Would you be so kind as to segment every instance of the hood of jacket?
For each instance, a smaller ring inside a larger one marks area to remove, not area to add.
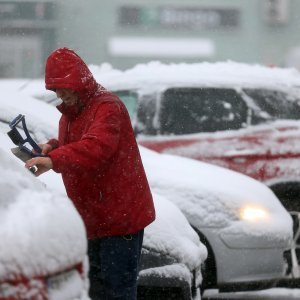
[[[52,53],[48,58],[46,62],[45,75],[45,85],[46,89],[54,91],[59,88],[67,88],[76,91],[80,99],[80,107],[67,107],[63,104],[57,107],[63,113],[74,115],[78,113],[81,107],[86,105],[90,98],[94,96],[98,90],[105,90],[102,86],[97,83],[84,61],[72,50],[68,48],[59,48]]]

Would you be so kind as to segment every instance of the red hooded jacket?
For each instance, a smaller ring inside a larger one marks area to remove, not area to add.
[[[58,140],[53,139],[48,142],[54,149],[48,154],[52,160],[54,172],[61,173],[68,194],[82,217],[86,226],[89,240],[105,236],[122,235],[135,233],[147,226],[155,219],[155,212],[151,194],[128,113],[124,105],[117,96],[106,90],[96,82],[87,66],[75,52],[66,48],[62,48],[53,52],[47,59],[45,79],[46,89],[54,90],[58,88],[69,88],[75,90],[79,95],[81,106],[66,107],[63,102],[58,108],[62,114],[59,124],[59,135]]]

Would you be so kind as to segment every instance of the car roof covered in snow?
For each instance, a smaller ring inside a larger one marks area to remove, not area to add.
[[[106,87],[113,90],[138,88],[142,90],[151,91],[151,89],[164,89],[171,86],[210,86],[210,85],[223,87],[258,86],[274,88],[300,87],[300,73],[295,69],[289,68],[271,67],[254,64],[253,65],[231,61],[211,63],[207,62],[196,63],[186,64],[188,63],[169,64],[165,64],[158,61],[154,61],[146,64],[139,64],[130,69],[122,71],[114,69],[109,64],[103,64],[99,66],[90,66],[91,69],[97,81]]]

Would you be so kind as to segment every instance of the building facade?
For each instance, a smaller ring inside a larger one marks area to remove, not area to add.
[[[77,51],[88,64],[111,63],[114,67],[124,69],[140,63],[156,60],[167,62],[188,62],[229,60],[284,66],[300,66],[300,35],[298,31],[300,27],[300,0],[197,0],[148,0],[100,0],[29,1],[0,1],[0,77],[42,77],[44,61],[48,54],[57,47],[67,46]]]

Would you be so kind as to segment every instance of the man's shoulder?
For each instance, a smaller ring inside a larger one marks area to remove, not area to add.
[[[108,90],[101,90],[100,92],[95,94],[94,99],[97,103],[102,102],[117,102],[121,101],[117,95],[112,92]]]
[[[100,105],[109,104],[114,104],[119,106],[123,106],[123,103],[117,95],[110,91],[106,90],[104,90],[99,94],[94,97],[93,101],[96,106]]]
[[[126,108],[124,104],[117,95],[109,91],[104,90],[101,94],[97,95],[92,99],[91,108],[96,110],[101,107],[103,107],[100,109],[105,109],[104,107],[112,109],[114,106],[117,112],[118,111],[122,111],[126,110]]]

